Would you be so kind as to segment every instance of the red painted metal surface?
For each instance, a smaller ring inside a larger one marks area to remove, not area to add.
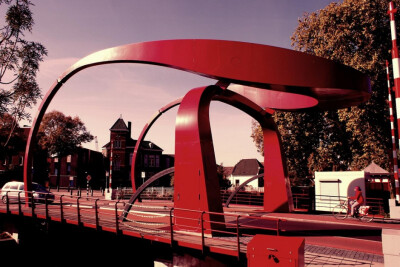
[[[195,209],[200,211],[215,212],[223,212],[218,179],[216,163],[212,139],[209,117],[209,105],[212,99],[220,87],[216,86],[210,86],[193,89],[187,93],[183,99],[179,108],[176,120],[175,137],[175,165],[174,188],[174,207],[184,209]],[[199,232],[199,225],[198,220],[180,220],[179,217],[187,217],[192,215],[183,210],[179,210],[177,216],[177,220],[176,224],[181,225],[184,230],[190,230]],[[211,221],[207,217],[205,221]],[[222,221],[224,217],[219,217]],[[213,227],[218,228],[217,224]]]
[[[247,246],[247,261],[249,267],[268,266],[290,266],[297,267],[304,266],[305,259],[304,258],[304,253],[305,239],[298,237],[291,237],[271,236],[256,234]]]
[[[80,60],[64,73],[53,85],[43,99],[29,135],[25,154],[24,177],[26,191],[31,190],[32,151],[40,123],[49,104],[57,92],[68,79],[78,72],[86,68],[98,65],[116,63],[135,63],[159,65],[189,72],[216,79],[222,84],[235,83],[246,87],[231,87],[237,94],[227,94],[222,97],[231,102],[236,102],[235,106],[246,112],[257,113],[253,117],[266,114],[263,109],[271,106],[276,109],[292,110],[317,107],[321,108],[344,107],[358,104],[368,99],[370,94],[370,86],[368,77],[353,69],[331,61],[295,51],[263,45],[239,42],[211,40],[169,40],[126,45],[96,52]],[[190,91],[185,97],[185,103],[177,119],[176,132],[180,136],[176,138],[177,158],[175,162],[180,182],[175,182],[179,195],[189,199],[188,203],[179,203],[198,209],[197,204],[205,211],[221,211],[221,202],[214,192],[214,187],[218,188],[214,165],[215,161],[210,130],[208,122],[208,105],[218,87],[204,88]],[[265,187],[273,193],[271,198],[265,201],[265,209],[269,211],[290,211],[291,198],[285,165],[281,154],[279,136],[272,119],[268,119],[263,127],[265,151],[269,151],[265,159],[265,167],[268,177]],[[188,185],[183,177],[194,176],[200,178],[194,179],[201,187],[198,195],[189,195],[181,185]],[[246,107],[247,100],[260,106],[255,109]],[[180,155],[186,155],[194,162],[190,162]],[[236,101],[241,94],[240,102]]]
[[[208,212],[222,212],[222,205],[218,181],[214,150],[209,119],[209,104],[213,98],[236,107],[258,120],[263,130],[264,138],[264,164],[266,171],[264,186],[268,193],[264,194],[264,210],[269,211],[275,211],[288,212],[293,210],[293,204],[289,180],[287,176],[285,163],[281,150],[280,137],[272,118],[273,110],[264,110],[243,96],[228,90],[223,90],[217,86],[210,86],[193,89],[186,94],[181,103],[176,120],[175,151],[174,204],[175,208],[188,209],[196,209]],[[179,222],[179,217],[186,217],[191,216],[180,210],[177,217],[178,225],[187,226],[186,230],[199,228],[198,222],[194,217],[192,221]],[[219,225],[207,225],[207,228],[213,229]]]

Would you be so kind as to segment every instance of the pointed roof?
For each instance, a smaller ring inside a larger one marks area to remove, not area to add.
[[[110,131],[126,131],[128,132],[129,130],[127,126],[122,118],[119,118],[110,129]]]
[[[372,174],[386,174],[390,173],[376,164],[377,163],[371,162],[371,164],[364,169],[364,173],[365,172]]]

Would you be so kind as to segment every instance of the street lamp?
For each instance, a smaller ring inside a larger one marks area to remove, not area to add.
[[[141,173],[141,176],[143,180],[142,184],[144,184],[145,180],[144,182],[146,175],[146,174],[143,170]]]

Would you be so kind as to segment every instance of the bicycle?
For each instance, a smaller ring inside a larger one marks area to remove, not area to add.
[[[348,200],[345,201],[341,200],[339,205],[335,206],[332,210],[333,216],[337,219],[343,220],[349,217],[349,205]],[[370,222],[374,219],[374,215],[369,213],[371,208],[372,207],[363,205],[356,208],[354,213],[355,217],[364,222]]]

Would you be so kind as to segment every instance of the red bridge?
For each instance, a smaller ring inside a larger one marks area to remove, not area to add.
[[[169,40],[126,45],[103,50],[92,54],[80,60],[59,77],[45,96],[32,126],[26,146],[24,172],[25,192],[32,191],[32,153],[40,123],[51,101],[60,88],[76,73],[92,66],[117,63],[134,63],[156,65],[182,70],[217,80],[216,84],[191,89],[182,97],[161,108],[154,118],[144,127],[135,148],[131,165],[132,189],[136,190],[140,172],[137,167],[137,156],[141,141],[157,118],[172,107],[179,105],[175,129],[174,206],[152,208],[147,207],[131,212],[137,194],[125,205],[119,202],[103,204],[102,200],[61,196],[51,206],[45,198],[44,204],[37,204],[26,196],[22,196],[23,200],[30,203],[30,207],[21,203],[21,196],[14,205],[7,202],[4,211],[10,214],[30,216],[47,221],[57,221],[124,235],[142,238],[181,247],[186,247],[240,257],[246,250],[247,236],[257,233],[281,233],[280,220],[227,213],[222,204],[209,117],[209,106],[212,101],[220,101],[237,108],[259,122],[263,133],[265,174],[263,212],[293,212],[293,200],[279,133],[272,116],[275,110],[299,110],[349,107],[366,101],[370,96],[370,82],[367,76],[349,67],[318,57],[295,51],[263,45],[240,42],[212,40]],[[112,168],[110,168],[110,182],[112,175]]]
[[[176,212],[177,208],[172,207],[172,202],[149,201],[139,204],[132,207],[126,219],[122,217],[126,203],[121,201],[111,201],[101,198],[85,197],[57,194],[53,204],[45,198],[38,200],[30,197],[27,205],[24,197],[21,193],[19,198],[9,198],[7,203],[0,203],[0,213],[11,215],[32,217],[44,222],[56,222],[64,224],[70,224],[112,233],[151,240],[176,246],[191,248],[198,250],[244,258],[247,250],[247,244],[255,233],[263,233],[277,235],[282,231],[280,224],[283,220],[279,219],[263,218],[256,216],[249,216],[237,213],[215,213],[193,210],[181,210],[192,214],[187,217],[180,217],[181,221],[189,220],[194,221],[197,226],[191,230],[187,230],[187,225],[181,228],[177,221]],[[208,233],[211,229],[204,226],[214,223],[220,223],[219,218],[215,221],[206,221],[206,214],[224,217],[223,230],[214,230],[214,237]]]

